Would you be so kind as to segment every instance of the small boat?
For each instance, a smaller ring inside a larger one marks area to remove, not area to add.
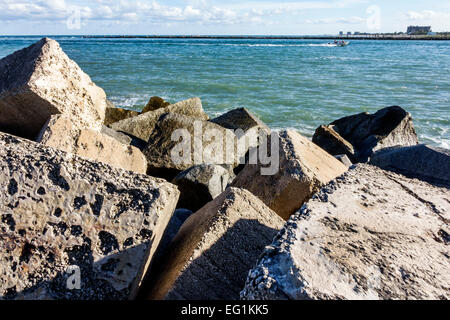
[[[344,47],[349,45],[351,43],[348,41],[337,41],[333,43],[328,43],[328,45],[338,47]]]
[[[343,41],[341,42],[340,42],[336,45],[339,47],[344,47],[349,45],[351,43],[347,41]]]

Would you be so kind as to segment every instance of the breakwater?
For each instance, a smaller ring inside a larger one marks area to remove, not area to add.
[[[238,35],[234,36],[230,35],[87,35],[82,38],[115,39],[215,39],[256,40],[260,39],[261,40],[415,40],[413,41],[422,40],[434,41],[443,40],[450,40],[450,35],[372,35],[328,36],[268,36]]]

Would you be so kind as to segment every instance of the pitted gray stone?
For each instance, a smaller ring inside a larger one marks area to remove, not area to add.
[[[277,236],[273,244],[267,248],[258,264],[249,274],[245,288],[240,295],[244,299],[332,299],[450,299],[449,233],[450,189],[433,186],[423,181],[411,179],[367,165],[359,165],[325,187],[296,213]]]
[[[70,154],[6,134],[0,134],[0,185],[5,192],[0,196],[0,284],[0,299],[79,299],[83,300],[126,299],[134,297],[178,200],[179,192],[176,187],[162,180],[114,168],[102,163],[89,161]],[[73,265],[81,270],[81,290],[69,290],[66,284],[72,274],[68,270]]]

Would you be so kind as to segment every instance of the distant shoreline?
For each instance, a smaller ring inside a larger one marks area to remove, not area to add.
[[[434,41],[439,40],[441,41],[450,40],[450,36],[430,36],[426,35],[422,36],[394,35],[387,35],[353,36],[355,35],[349,36],[219,36],[197,35],[143,35],[139,36],[127,35],[107,35],[103,36],[99,35],[86,35],[82,38],[97,39],[216,39],[223,40],[227,39],[234,40],[395,40]]]

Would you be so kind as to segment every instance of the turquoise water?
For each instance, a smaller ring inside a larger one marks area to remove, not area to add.
[[[308,136],[312,135],[316,127],[344,116],[365,111],[372,112],[391,105],[400,105],[412,114],[421,142],[450,148],[450,42],[390,41],[353,41],[349,47],[341,48],[326,46],[326,40],[253,40],[129,39],[88,39],[68,37],[55,37],[69,56],[77,62],[107,94],[110,99],[118,106],[137,110],[143,107],[151,96],[158,95],[172,103],[195,96],[201,97],[206,111],[212,117],[237,107],[247,107],[273,128],[294,128]],[[0,58],[30,44],[39,39],[32,37],[0,37]]]

